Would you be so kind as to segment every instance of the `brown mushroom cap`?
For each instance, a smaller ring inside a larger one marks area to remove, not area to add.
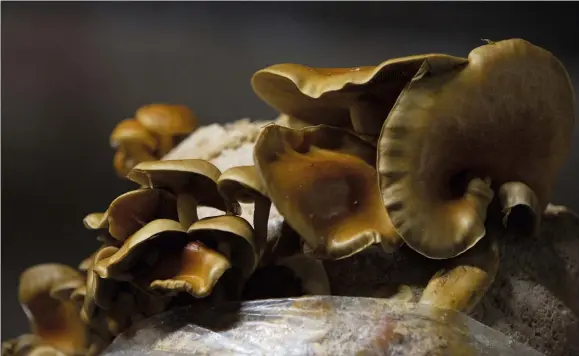
[[[139,257],[151,252],[155,252],[154,248],[155,246],[149,243],[153,240],[161,238],[170,238],[176,235],[186,235],[181,226],[177,221],[165,219],[157,219],[147,224],[130,236],[120,248],[120,249],[109,257],[96,263],[94,268],[98,275],[103,278],[113,278],[120,281],[131,281],[134,277],[134,271],[131,271],[137,263],[146,261],[139,261]],[[148,249],[153,248],[153,251]]]
[[[211,217],[199,220],[190,227],[187,232],[191,240],[196,240],[201,242],[206,246],[224,255],[230,262],[233,267],[241,271],[242,277],[246,278],[250,276],[256,268],[259,261],[259,252],[255,242],[253,230],[248,222],[241,217],[229,215],[222,215],[224,216]]]
[[[219,169],[209,162],[201,159],[187,159],[185,160],[165,160],[148,162],[144,162],[134,167],[128,176],[129,179],[143,186],[151,188],[161,188],[166,189],[172,192],[176,195],[186,192],[192,194],[200,205],[213,207],[225,211],[227,210],[224,200],[220,195],[217,186],[217,181],[221,173]]]
[[[162,252],[157,263],[152,268],[151,272],[145,275],[149,286],[153,290],[168,295],[175,295],[180,292],[185,292],[199,298],[209,295],[220,278],[231,266],[227,258],[221,254],[208,248],[200,242],[196,241],[190,241],[181,246],[175,246]]]
[[[343,258],[354,254],[375,243],[381,242],[388,249],[397,247],[400,241],[381,202],[377,184],[375,167],[376,151],[373,146],[348,131],[323,125],[294,130],[275,125],[265,127],[255,146],[254,156],[257,167],[267,188],[271,200],[289,224],[312,248],[318,256],[328,258]]]
[[[144,127],[148,130],[161,135],[176,135],[187,134],[193,131],[198,125],[198,119],[189,108],[183,105],[155,104],[151,104],[140,107],[135,114],[135,119]]]
[[[76,305],[71,301],[52,297],[57,294],[57,289],[64,284],[68,285],[74,281],[82,284],[83,277],[79,272],[70,267],[59,264],[41,264],[29,268],[20,275],[19,300],[30,322],[34,334],[40,339],[41,343],[55,348],[67,354],[81,353],[85,350],[88,340],[88,334],[78,312]]]
[[[118,241],[123,241],[144,225],[149,222],[158,218],[177,219],[177,206],[175,197],[168,191],[161,189],[137,189],[123,194],[113,200],[105,213],[93,213],[86,216],[84,222],[86,227],[92,229],[100,229],[108,227],[110,235]]]
[[[399,97],[383,127],[379,142],[378,167],[380,188],[383,202],[398,232],[409,246],[425,256],[433,258],[450,258],[469,250],[485,233],[484,222],[493,191],[483,179],[488,177],[497,188],[509,182],[523,182],[536,197],[537,204],[528,199],[517,199],[540,215],[549,200],[558,171],[568,155],[574,124],[574,101],[572,87],[564,67],[552,54],[523,40],[511,39],[482,46],[470,52],[468,65],[428,59]],[[526,220],[534,225],[533,216]]]
[[[296,64],[277,64],[261,70],[253,75],[251,83],[256,94],[270,106],[291,117],[313,125],[323,124],[351,129],[361,134],[378,135],[382,125],[399,94],[426,60],[433,58],[443,61],[466,63],[466,59],[440,54],[428,54],[391,59],[376,66],[370,66],[350,68],[313,68]]]
[[[132,119],[125,119],[118,123],[113,130],[110,136],[110,144],[112,148],[116,148],[127,145],[140,145],[150,151],[156,149],[157,144],[156,140],[147,130],[143,125],[136,120]]]

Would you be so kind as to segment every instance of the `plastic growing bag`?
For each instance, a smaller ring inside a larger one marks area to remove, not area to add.
[[[175,309],[156,316],[137,325],[117,338],[103,355],[209,355],[213,356],[246,355],[258,356],[263,355],[287,356],[308,355],[353,355],[357,356],[384,355],[439,355],[500,356],[521,355],[538,356],[542,354],[460,313],[432,308],[426,305],[390,300],[367,298],[322,296],[245,302],[238,304],[229,304],[203,310],[198,307]]]

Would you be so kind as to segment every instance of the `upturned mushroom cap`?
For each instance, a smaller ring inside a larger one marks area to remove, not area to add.
[[[265,127],[255,146],[254,153],[255,161],[271,200],[289,224],[306,242],[318,256],[328,258],[343,258],[354,254],[375,243],[382,243],[385,248],[390,249],[397,247],[400,241],[381,202],[377,184],[375,167],[376,150],[368,143],[348,131],[323,125],[294,130],[275,125]]]
[[[242,277],[246,278],[250,276],[256,268],[259,261],[259,252],[255,242],[253,230],[247,221],[240,217],[229,215],[223,215],[221,216],[205,218],[198,221],[191,225],[187,232],[191,240],[196,240],[201,242],[206,246],[224,255],[229,261],[232,267],[238,269],[241,273]]]
[[[428,54],[391,59],[376,66],[369,66],[350,68],[314,68],[297,64],[277,64],[256,72],[252,77],[251,84],[256,94],[269,105],[292,118],[314,125],[323,124],[351,129],[360,134],[373,135],[377,136],[383,123],[401,91],[413,77],[424,61],[434,58],[441,61],[466,63],[467,59],[440,54]]]
[[[109,232],[112,237],[119,241],[123,241],[144,225],[152,220],[164,218],[171,219],[178,219],[176,199],[174,195],[167,191],[162,189],[137,189],[123,194],[113,200],[105,213],[93,213],[86,216],[83,221],[86,227],[90,229],[103,229],[108,227]]]
[[[112,148],[118,148],[125,145],[138,145],[142,146],[149,151],[155,150],[157,146],[156,140],[143,125],[136,120],[132,119],[125,119],[118,123],[113,130],[110,136],[110,144]]]
[[[231,265],[227,258],[221,254],[206,247],[203,243],[196,241],[190,241],[182,245],[174,246],[161,252],[157,263],[152,266],[151,272],[144,275],[147,281],[149,288],[157,292],[167,295],[175,295],[181,292],[185,292],[195,297],[201,298],[209,295],[218,281],[225,271],[229,269]]]
[[[21,274],[19,289],[19,300],[31,324],[32,330],[39,339],[41,343],[55,348],[67,354],[82,354],[87,346],[88,340],[87,331],[79,315],[76,305],[71,301],[54,297],[62,285],[69,285],[73,283],[82,283],[84,280],[82,275],[71,267],[59,264],[41,264],[29,268]]]
[[[151,256],[156,259],[151,253],[155,253],[155,245],[150,242],[157,239],[184,236],[185,232],[177,221],[166,219],[157,219],[147,224],[130,236],[120,248],[113,254],[107,258],[96,263],[94,269],[97,274],[102,278],[112,278],[122,281],[131,281],[134,277],[134,271],[132,271],[135,265],[152,263]]]
[[[469,250],[485,233],[484,222],[495,188],[510,182],[521,182],[529,188],[523,196],[519,189],[508,189],[510,194],[519,195],[514,199],[501,199],[509,210],[514,200],[536,212],[525,220],[533,226],[549,200],[559,169],[568,155],[574,124],[574,101],[572,87],[564,67],[551,53],[518,38],[485,45],[470,51],[468,65],[428,59],[399,97],[383,127],[379,142],[378,165],[379,181],[383,202],[397,230],[408,245],[423,255],[433,258],[450,258]],[[489,186],[485,178],[489,178],[494,187]]]
[[[225,211],[227,210],[224,200],[220,195],[217,186],[217,181],[221,174],[220,170],[208,161],[199,159],[187,159],[185,160],[165,160],[148,162],[144,162],[134,167],[128,175],[129,179],[145,187],[166,189],[177,195],[181,193],[188,193],[192,195],[200,205],[213,207]]]
[[[217,180],[218,189],[221,194],[226,200],[233,201],[238,201],[244,203],[253,203],[258,198],[262,197],[267,198],[267,193],[255,166],[238,166],[227,169]]]
[[[155,104],[151,104],[140,107],[135,114],[135,119],[144,127],[148,130],[161,135],[178,135],[187,134],[193,131],[198,125],[198,119],[189,108],[183,105]]]
[[[113,280],[101,278],[98,272],[99,268],[108,261],[109,258],[116,253],[119,249],[112,246],[106,246],[101,248],[100,248],[94,256],[92,265],[87,272],[86,287],[83,308],[83,312],[86,316],[84,317],[90,319],[94,313],[97,307],[106,310],[110,308],[114,295],[117,290],[117,282]]]

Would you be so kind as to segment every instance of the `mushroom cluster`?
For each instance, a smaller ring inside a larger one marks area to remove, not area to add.
[[[136,112],[133,118],[123,120],[117,124],[110,136],[110,146],[117,150],[113,160],[113,165],[117,173],[123,177],[136,165],[141,162],[158,160],[165,155],[174,147],[198,127],[198,119],[190,109],[183,105],[151,104],[140,107]]]
[[[257,71],[252,78],[252,86],[259,97],[285,115],[283,126],[272,125],[264,129],[255,146],[254,159],[271,201],[307,244],[307,251],[320,258],[344,258],[379,243],[385,251],[395,251],[403,244],[429,259],[447,260],[447,266],[434,276],[422,294],[421,301],[441,307],[470,311],[492,283],[499,264],[497,244],[507,229],[525,237],[534,234],[549,200],[559,171],[570,151],[575,113],[573,89],[564,66],[549,52],[520,38],[486,44],[471,51],[467,59],[437,53],[388,60],[375,67],[339,68],[315,68],[294,64],[279,64]]]
[[[61,265],[39,265],[22,274],[20,299],[34,332],[3,344],[3,354],[31,355],[38,352],[64,355],[95,354],[135,321],[181,304],[331,293],[322,260],[344,259],[373,247],[390,254],[409,250],[443,265],[423,289],[419,302],[466,312],[471,311],[492,283],[499,267],[498,243],[508,230],[527,238],[534,234],[549,200],[558,172],[569,153],[575,116],[573,90],[564,67],[551,53],[524,40],[514,39],[486,44],[473,50],[466,59],[437,53],[388,60],[375,67],[341,68],[314,68],[293,64],[274,65],[256,72],[250,81],[256,94],[283,115],[278,121],[264,126],[252,145],[253,164],[221,169],[204,159],[162,159],[175,144],[175,137],[193,131],[197,122],[187,108],[155,105],[139,109],[135,118],[119,123],[110,140],[119,150],[114,160],[117,171],[139,187],[115,198],[104,212],[92,213],[84,218],[86,228],[96,231],[102,246],[80,264],[79,271]],[[413,294],[406,285],[394,297],[409,301]],[[272,213],[280,218],[281,225],[272,230]]]

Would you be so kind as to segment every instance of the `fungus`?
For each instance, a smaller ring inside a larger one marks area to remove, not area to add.
[[[189,108],[183,105],[151,104],[139,108],[135,115],[135,119],[150,132],[155,135],[159,143],[157,153],[158,157],[162,157],[168,153],[182,137],[194,131],[198,125],[198,119]]]
[[[466,63],[467,59],[440,54],[428,54],[391,59],[376,66],[369,66],[350,68],[313,68],[297,64],[279,64],[260,70],[253,75],[251,83],[256,94],[268,104],[299,124],[300,121],[314,125],[322,124],[351,129],[360,134],[374,136],[378,136],[383,123],[402,90],[414,76],[426,60],[435,59],[439,62]]]
[[[265,127],[256,144],[254,150],[254,156],[257,168],[267,189],[270,199],[289,224],[306,242],[317,256],[329,258],[343,258],[354,254],[375,243],[381,243],[385,250],[389,251],[399,246],[400,241],[381,202],[377,184],[375,167],[376,153],[375,148],[349,131],[322,125],[295,130],[275,125]]]
[[[70,267],[59,264],[41,264],[29,268],[23,272],[20,278],[19,293],[19,301],[29,320],[33,332],[42,344],[52,347],[66,354],[81,354],[87,350],[89,335],[79,315],[77,307],[71,300],[61,299],[62,286],[78,285],[83,282],[83,276],[78,272]]]
[[[485,234],[485,221],[489,204],[498,189],[505,214],[505,224],[516,220],[518,225],[536,227],[541,214],[550,198],[558,171],[568,154],[574,125],[574,102],[572,88],[564,67],[552,54],[523,40],[511,39],[482,46],[471,51],[466,67],[459,61],[441,61],[435,58],[424,60],[421,68],[401,94],[385,122],[379,140],[377,168],[383,203],[397,231],[410,247],[427,257],[441,259],[454,257],[474,246]],[[517,213],[518,218],[511,219],[514,206],[524,214]]]
[[[115,239],[121,242],[147,223],[156,219],[177,219],[178,216],[176,200],[173,194],[163,189],[137,189],[123,194],[113,200],[105,213],[94,213],[87,215],[84,220],[85,227],[92,229],[101,229],[108,228],[110,235]]]
[[[253,226],[255,233],[256,242],[260,257],[263,253],[266,245],[268,232],[268,224],[271,206],[271,202],[268,197],[255,166],[238,166],[226,170],[219,178],[217,182],[219,191],[224,198],[231,204],[240,203],[254,203]]]
[[[141,162],[146,161],[155,160],[156,158],[153,154],[158,144],[155,138],[148,132],[146,128],[137,121],[133,119],[125,119],[117,124],[113,130],[110,137],[110,144],[112,148],[117,149],[114,157],[113,164],[115,169],[119,175],[124,177],[133,166]]]
[[[217,167],[207,161],[198,159],[191,159],[187,160],[166,160],[140,163],[128,175],[129,179],[145,187],[169,190],[177,197],[177,208],[178,216],[183,228],[186,229],[198,219],[197,210],[198,205],[213,207],[222,211],[239,210],[232,206],[226,205],[217,188],[217,181],[221,173]]]
[[[241,272],[241,277],[245,279],[249,277],[257,267],[259,260],[259,252],[255,242],[253,230],[247,221],[240,217],[229,215],[224,215],[202,219],[196,222],[188,229],[187,233],[192,241],[200,241],[206,246],[218,252],[227,258],[233,267]]]

